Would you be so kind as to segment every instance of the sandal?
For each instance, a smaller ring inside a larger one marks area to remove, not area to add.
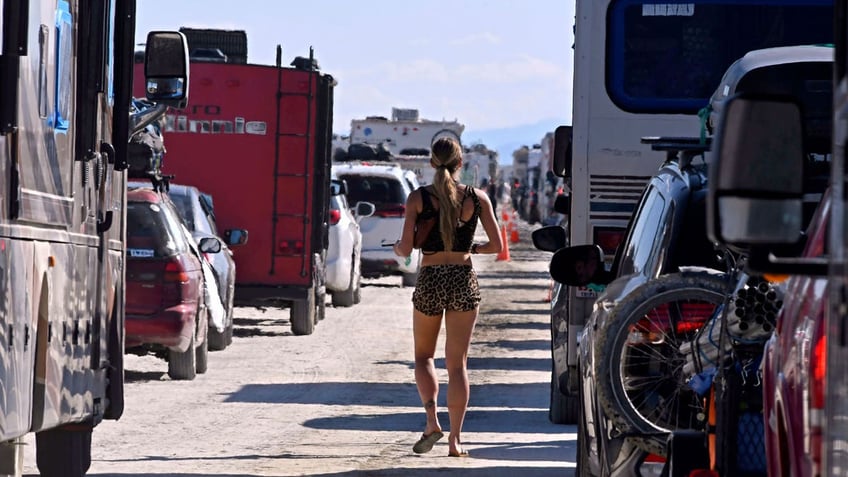
[[[443,432],[435,431],[428,435],[422,435],[420,439],[414,444],[413,448],[413,452],[419,454],[426,453],[433,449],[434,444],[444,436]]]

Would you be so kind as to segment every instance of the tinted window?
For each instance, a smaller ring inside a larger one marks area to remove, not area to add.
[[[171,199],[189,231],[196,231],[196,226],[192,210],[191,197],[190,195],[169,194]]]
[[[666,220],[668,212],[665,199],[656,188],[650,187],[647,191],[643,201],[642,206],[634,217],[630,235],[626,243],[626,247],[623,251],[621,264],[619,270],[619,275],[626,275],[640,273],[652,275],[660,264],[662,256],[661,252],[665,244],[665,233],[662,227]]]
[[[817,0],[774,0],[768,3],[761,0],[691,0],[687,2],[654,3],[643,0],[618,0],[611,4],[608,17],[607,66],[607,89],[612,100],[624,110],[635,112],[693,113],[705,105],[728,67],[750,50],[779,46],[832,43],[833,1]]]
[[[385,205],[392,205],[405,204],[405,196],[402,184],[396,178],[376,176],[346,175],[342,175],[339,177],[347,182],[349,202],[354,204],[360,201],[367,201],[373,203],[378,210]]]
[[[187,251],[187,245],[180,230],[162,206],[147,202],[131,202],[127,203],[127,253],[129,257],[144,258],[166,257]]]

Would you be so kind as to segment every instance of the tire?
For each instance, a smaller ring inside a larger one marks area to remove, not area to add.
[[[41,477],[84,477],[89,469],[91,460],[91,430],[73,430],[54,429],[36,433],[36,463]]]
[[[291,327],[293,335],[309,335],[313,333],[316,320],[315,294],[313,289],[310,289],[307,294],[307,298],[296,300],[292,303],[290,314]]]
[[[579,400],[577,396],[563,394],[559,385],[559,379],[552,371],[551,376],[551,389],[550,396],[549,419],[553,424],[576,424],[579,418]]]
[[[352,265],[351,268],[351,274],[349,286],[346,290],[331,293],[332,305],[335,307],[349,307],[355,305],[355,292],[358,285],[358,277],[356,274],[356,267]],[[355,255],[353,259],[355,260]]]
[[[231,345],[233,341],[234,323],[232,319],[233,318],[231,318],[225,332],[226,338],[226,342],[227,346]]]
[[[361,264],[361,259],[358,255],[355,259],[355,266],[356,286],[354,290],[353,303],[358,305],[361,301],[361,281],[362,277]]]
[[[195,352],[196,374],[202,374],[206,373],[208,366],[209,333],[208,324],[208,320],[206,323],[207,330],[206,337],[200,345],[195,348]]]
[[[595,342],[596,354],[599,358],[595,375],[597,398],[619,432],[637,435],[632,440],[638,447],[647,452],[665,456],[667,432],[687,429],[702,430],[705,424],[703,403],[686,384],[681,370],[683,358],[678,349],[681,343],[692,340],[698,331],[721,307],[729,290],[727,275],[705,270],[665,275],[639,286],[618,303],[603,326],[598,329]],[[679,312],[686,312],[686,319],[680,320]],[[665,307],[673,304],[672,313]]]
[[[227,331],[228,327],[226,317],[225,320],[225,329],[220,332],[213,326],[209,326],[207,336],[208,346],[207,344],[208,350],[215,351],[225,350],[228,345],[227,340]]]
[[[576,462],[575,477],[593,477],[591,471],[588,460],[588,454],[589,450],[587,441],[588,437],[586,432],[583,405],[582,377],[578,370],[578,380],[580,381],[577,402],[578,411],[577,424],[577,432],[576,453],[575,460]]]
[[[193,335],[186,351],[180,353],[169,349],[168,356],[168,374],[171,379],[178,380],[193,380],[196,376],[196,361],[195,336]]]

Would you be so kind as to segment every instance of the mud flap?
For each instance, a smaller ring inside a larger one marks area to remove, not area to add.
[[[41,477],[84,477],[89,469],[91,461],[91,429],[73,430],[60,428],[36,433],[36,460]]]

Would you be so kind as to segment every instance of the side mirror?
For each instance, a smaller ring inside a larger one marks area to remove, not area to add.
[[[714,156],[710,165],[709,198],[707,205],[707,226],[709,235],[712,240],[731,246],[746,248],[755,245],[778,245],[793,244],[799,240],[803,226],[803,126],[800,106],[791,99],[774,97],[738,96],[727,100],[718,125],[713,147]]]
[[[225,238],[228,245],[233,246],[242,245],[248,242],[248,231],[241,229],[230,229],[225,231]]]
[[[565,230],[564,228],[558,225],[551,225],[542,227],[533,231],[531,235],[534,246],[536,249],[544,251],[555,252],[565,246],[567,242]]]
[[[560,126],[555,129],[554,136],[553,161],[552,170],[554,174],[560,177],[566,177],[570,175],[572,164],[572,126]]]
[[[570,214],[571,198],[569,194],[561,194],[556,197],[554,204],[554,210],[559,213],[567,215]]]
[[[148,33],[146,47],[144,68],[146,87],[146,99],[175,108],[184,108],[188,102],[189,84],[189,57],[186,38],[183,33],[172,31],[155,31]]]
[[[362,201],[357,202],[355,209],[355,214],[357,218],[370,217],[375,213],[376,209],[375,205],[373,203]]]
[[[199,250],[203,253],[217,253],[221,251],[222,247],[221,242],[217,238],[211,237],[206,237],[201,239],[198,245]]]
[[[563,284],[578,287],[585,286],[591,283],[608,284],[608,278],[604,266],[604,257],[602,249],[597,245],[580,245],[560,249],[553,255],[550,265],[550,273],[553,279]]]

